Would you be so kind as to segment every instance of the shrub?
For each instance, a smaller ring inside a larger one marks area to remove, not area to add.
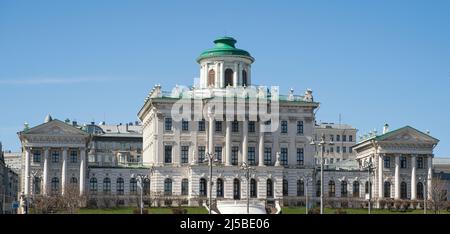
[[[382,198],[379,202],[380,209],[385,209],[385,207],[387,203],[387,201],[383,199]]]
[[[410,203],[412,209],[416,209],[418,204],[418,201],[416,200],[412,200]]]
[[[320,208],[316,207],[312,207],[314,208],[310,208],[308,212],[310,214],[320,214]]]
[[[333,214],[347,214],[347,213],[344,209],[339,208],[333,212],[335,213]]]
[[[172,208],[172,213],[175,214],[187,214],[187,209],[183,208]]]

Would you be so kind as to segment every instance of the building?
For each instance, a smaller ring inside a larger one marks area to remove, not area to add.
[[[325,165],[332,164],[341,160],[354,159],[356,155],[353,151],[353,147],[357,141],[356,137],[357,129],[349,125],[345,124],[324,123],[320,123],[315,125],[314,132],[314,139],[317,141],[321,139],[323,135],[326,141],[334,142],[334,145],[327,146],[324,153],[324,161]],[[320,159],[322,151],[318,147],[315,156],[315,160],[316,164],[320,164]]]
[[[4,158],[4,154],[2,150],[2,145],[0,141],[0,214],[13,214],[17,213],[17,209],[13,207],[13,203],[17,202],[18,198],[18,174],[8,166],[5,162]]]

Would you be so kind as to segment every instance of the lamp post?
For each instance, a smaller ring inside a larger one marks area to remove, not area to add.
[[[331,141],[327,143],[325,140],[325,134],[323,134],[321,138],[321,140],[318,144],[321,148],[320,167],[320,183],[321,181],[320,187],[321,185],[320,194],[320,214],[323,214],[324,206],[324,200],[323,202],[324,194],[324,174],[323,170],[324,164],[324,157],[325,147],[326,145],[331,146],[332,146],[335,144]],[[311,145],[316,145],[316,144],[313,139],[310,144]]]
[[[363,168],[367,168],[368,172],[368,196],[369,194],[368,201],[368,214],[371,214],[371,194],[372,190],[371,181],[371,170],[373,166],[373,164],[371,160],[369,160],[364,162]]]
[[[254,168],[250,166],[247,162],[242,162],[240,168],[241,170],[245,172],[245,176],[247,181],[247,214],[249,214],[250,196],[250,172],[255,170]]]
[[[136,179],[137,182],[140,189],[140,214],[143,214],[143,183],[146,179],[150,179],[150,178],[153,174],[155,169],[154,166],[152,166],[149,171],[149,173],[148,175],[142,174],[132,174],[131,177]]]
[[[309,212],[308,196],[308,186],[311,181],[312,183],[312,178],[307,177],[303,177],[303,181],[305,182],[305,195],[306,211],[305,211],[307,215]]]
[[[206,162],[208,162],[209,168],[209,182],[210,180],[209,187],[209,214],[211,214],[212,204],[212,189],[213,183],[212,179],[213,165],[214,162],[218,162],[218,159],[217,161],[216,157],[215,153],[206,153],[205,163]]]

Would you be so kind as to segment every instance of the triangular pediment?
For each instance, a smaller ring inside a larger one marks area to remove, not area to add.
[[[406,127],[393,131],[377,137],[377,140],[381,142],[403,143],[411,143],[418,144],[422,143],[427,144],[436,144],[440,141],[435,138],[429,135],[409,126],[406,126]]]
[[[77,128],[63,122],[55,119],[45,123],[32,128],[23,132],[24,135],[40,135],[61,136],[72,136],[76,135],[81,136],[85,136],[89,135],[89,134]]]

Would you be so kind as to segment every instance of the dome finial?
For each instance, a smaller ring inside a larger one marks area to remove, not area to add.
[[[45,123],[52,121],[52,118],[50,114],[48,114],[45,118]]]

